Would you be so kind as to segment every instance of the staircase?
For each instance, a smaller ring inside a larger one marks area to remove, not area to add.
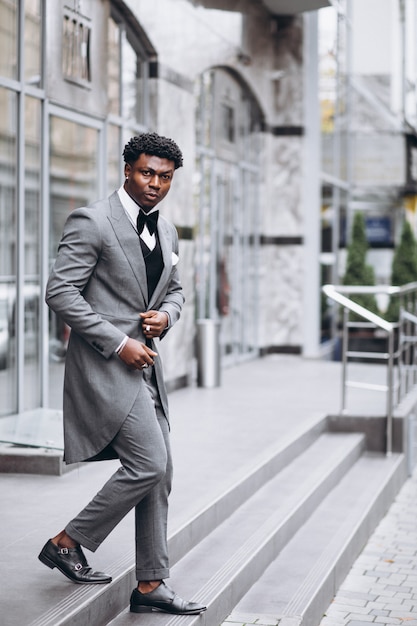
[[[30,626],[125,626],[133,624],[158,626],[178,624],[216,626],[226,622],[273,624],[283,626],[317,626],[334,595],[369,536],[394,499],[406,476],[405,458],[403,454],[384,455],[366,452],[364,434],[329,432],[326,415],[321,415],[304,422],[283,440],[250,457],[244,456],[231,485],[226,479],[214,496],[211,488],[199,501],[199,510],[181,520],[181,515],[176,516],[177,524],[169,536],[172,573],[169,583],[181,596],[207,604],[208,610],[199,616],[172,616],[159,613],[133,615],[128,612],[129,596],[135,584],[131,551],[127,557],[119,556],[112,565],[113,583],[105,586],[71,587],[71,592],[32,622]]]

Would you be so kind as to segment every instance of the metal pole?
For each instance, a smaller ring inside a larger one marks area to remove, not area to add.
[[[347,362],[348,340],[348,326],[349,312],[347,308],[343,308],[343,320],[342,343],[342,395],[341,412],[343,413],[346,408],[346,390],[347,368]]]
[[[304,140],[304,158],[305,168],[303,193],[305,242],[304,249],[304,279],[303,288],[305,308],[309,310],[309,315],[303,317],[303,356],[310,358],[316,358],[320,353],[320,268],[319,264],[320,246],[320,211],[321,199],[320,176],[320,120],[318,82],[318,11],[310,11],[304,16],[305,40],[305,54],[304,83],[305,87],[304,104],[305,135]]]
[[[352,123],[352,30],[352,4],[351,0],[347,0],[345,17],[346,21],[346,71],[345,94],[345,118],[346,122],[345,127],[346,155],[346,180],[348,188],[346,199],[346,234],[345,241],[347,246],[350,240],[352,216],[351,217],[352,205],[352,137],[351,127]]]
[[[394,347],[394,331],[389,332],[389,358],[388,362],[387,401],[387,413],[386,436],[386,453],[387,457],[392,456],[393,423],[393,373],[394,361],[393,357]]]
[[[407,91],[406,82],[406,26],[405,28],[406,20],[406,8],[404,0],[399,0],[400,26],[400,35],[401,57],[401,116],[403,121],[405,121],[406,115],[406,89]]]
[[[340,181],[341,175],[341,123],[340,116],[341,98],[340,89],[341,91],[340,53],[341,21],[342,17],[340,11],[336,9],[337,13],[336,42],[336,66],[335,89],[334,119],[333,138],[333,176]],[[341,195],[339,185],[332,185],[332,211],[333,215],[332,226],[332,251],[333,255],[332,276],[332,280],[333,284],[339,284],[339,253],[340,231],[340,215]],[[337,339],[338,331],[338,323],[339,309],[333,302],[331,318],[331,339],[334,346]]]

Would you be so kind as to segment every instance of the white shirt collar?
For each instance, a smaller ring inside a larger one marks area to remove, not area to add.
[[[135,229],[137,228],[136,222],[139,211],[141,208],[131,197],[126,191],[123,185],[117,191],[121,203],[128,217]],[[156,240],[155,233],[151,235],[148,230],[146,224],[140,236],[151,251],[156,246]],[[150,211],[150,213],[158,210],[156,207]]]
[[[130,220],[136,228],[136,222],[139,211],[141,208],[126,191],[122,185],[117,192],[122,205],[128,216]],[[155,207],[147,214],[157,211],[159,208]]]

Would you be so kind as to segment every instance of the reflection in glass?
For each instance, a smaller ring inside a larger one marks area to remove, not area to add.
[[[120,143],[120,131],[119,127],[109,124],[107,128],[107,171],[108,193],[109,195],[120,186],[122,178],[122,173],[120,167],[121,154]]]
[[[41,106],[40,101],[27,97],[25,101],[25,235],[24,314],[24,359],[25,363],[24,374],[24,410],[32,409],[40,405],[40,303],[44,301],[40,291],[40,244],[41,212],[40,195],[41,173],[40,167],[41,159]]]
[[[143,108],[143,86],[144,82],[142,74],[143,72],[143,65],[136,52],[128,40],[125,31],[122,34],[122,65],[121,69],[122,83],[122,116],[127,120],[134,120],[139,122],[143,122],[144,113]]]
[[[239,360],[254,353],[257,348],[256,324],[258,301],[258,282],[259,230],[257,205],[259,184],[258,162],[260,150],[260,131],[262,127],[262,114],[252,95],[241,87],[228,73],[219,69],[205,73],[200,79],[197,97],[196,127],[197,137],[197,173],[195,180],[194,196],[198,215],[196,293],[198,318],[221,319],[221,346],[224,355],[229,355],[231,360]],[[219,123],[213,125],[213,119]]]
[[[16,411],[16,353],[15,330],[16,326],[15,313],[16,278],[16,238],[17,234],[16,175],[16,127],[17,99],[15,94],[0,88],[0,232],[0,395],[1,399],[0,414],[5,415]]]
[[[25,78],[26,82],[32,85],[40,85],[41,81],[41,4],[40,0],[25,0],[24,43],[25,67]]]
[[[50,152],[50,246],[49,251],[50,267],[53,263],[66,219],[71,210],[89,203],[98,197],[97,162],[98,140],[98,131],[82,125],[56,117],[51,117],[50,124],[50,135],[51,139]],[[50,393],[49,404],[50,408],[62,408],[62,387],[63,365],[69,334],[69,328],[54,314],[50,311]]]
[[[17,79],[18,75],[17,33],[17,0],[0,0],[0,75],[5,77]]]
[[[120,115],[120,68],[121,64],[120,55],[120,28],[111,17],[108,21],[108,61],[107,65],[108,73],[108,99],[109,113],[116,115]]]

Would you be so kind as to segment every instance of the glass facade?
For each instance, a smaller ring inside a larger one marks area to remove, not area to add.
[[[11,1],[2,0],[0,3],[0,39],[1,43],[0,66],[0,75],[7,78],[18,79],[18,35],[17,31],[18,17],[18,4],[17,0]]]
[[[0,156],[1,160],[0,179],[0,328],[0,394],[2,398],[1,413],[6,414],[14,410],[15,406],[16,386],[16,305],[15,307],[17,268],[17,118],[17,94],[0,87]]]
[[[221,319],[221,340],[223,361],[235,362],[254,355],[257,350],[256,316],[258,299],[258,256],[259,252],[257,198],[259,184],[258,157],[260,148],[261,112],[250,95],[231,74],[218,68],[202,75],[199,85],[197,116],[196,122],[198,149],[197,170],[199,174],[195,191],[195,200],[199,216],[197,242],[197,318]]]
[[[25,23],[24,29],[25,29],[24,51],[25,65],[24,73],[26,84],[40,86],[41,80],[42,48],[41,42],[42,30],[41,0],[25,0],[25,13],[24,17]]]
[[[126,23],[111,2],[109,16],[103,11],[92,11],[91,15],[81,15],[80,10],[57,5],[54,20],[44,20],[45,0],[0,0],[0,388],[2,425],[8,422],[6,417],[34,411],[42,407],[53,410],[61,408],[63,373],[69,330],[44,304],[44,290],[66,219],[70,211],[116,189],[123,179],[122,146],[126,138],[148,127],[148,79],[147,58],[140,41],[141,33]],[[46,23],[62,29],[58,41],[61,65],[53,64],[53,82],[62,81],[63,91],[49,100],[49,93],[43,89],[50,53],[45,47],[48,38],[44,30]],[[108,63],[106,78],[107,107],[103,116],[82,112],[76,104],[80,94],[86,100],[97,88],[102,102],[102,83],[96,84],[102,74],[96,70],[106,46]],[[105,25],[106,41],[100,41],[94,50],[91,38],[94,30],[103,31],[101,20]],[[10,440],[19,441],[16,421],[10,431]]]
[[[24,336],[24,410],[32,409],[40,405],[41,396],[40,351],[41,262],[41,228],[42,220],[41,187],[41,141],[42,129],[41,102],[37,99],[28,96],[25,100],[25,160],[24,179],[25,183],[24,196],[24,274],[23,278]]]
[[[98,147],[98,130],[77,123],[57,116],[50,116],[50,174],[49,187],[50,191],[49,210],[49,222],[50,226],[49,241],[49,268],[53,265],[64,225],[69,212],[77,207],[84,206],[99,196],[97,156],[99,152]],[[57,392],[60,387],[63,371],[62,364],[65,358],[66,348],[69,336],[69,328],[61,321],[57,315],[49,311],[49,340],[50,364],[49,379],[54,382],[50,386],[49,400],[48,405],[52,408],[61,408],[61,391]]]

